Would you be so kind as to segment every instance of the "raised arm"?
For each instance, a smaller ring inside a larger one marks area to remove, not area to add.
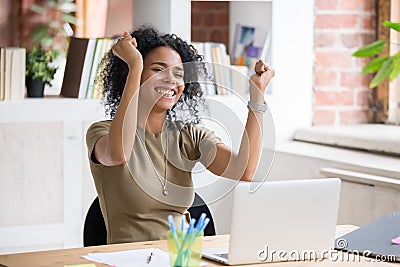
[[[107,166],[114,166],[124,163],[129,160],[133,147],[137,122],[137,115],[138,99],[141,75],[143,68],[143,60],[140,52],[136,49],[137,45],[135,38],[132,38],[128,32],[124,32],[123,38],[118,41],[112,48],[114,54],[123,60],[128,65],[129,70],[121,99],[117,110],[110,127],[109,134],[101,137],[97,142],[93,151],[97,161]]]
[[[263,113],[262,110],[265,105],[264,96],[265,89],[274,75],[274,70],[269,67],[266,63],[259,59],[255,66],[255,74],[250,77],[250,100],[248,114],[245,128],[243,134],[239,150],[237,154],[233,153],[230,147],[223,144],[217,144],[214,149],[211,150],[207,158],[207,169],[217,175],[233,179],[245,181],[251,181],[255,173],[258,163],[262,146]]]

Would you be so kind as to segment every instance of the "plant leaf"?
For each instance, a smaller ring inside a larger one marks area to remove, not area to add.
[[[45,36],[45,37],[41,39],[41,44],[45,47],[53,47],[55,43],[55,39],[54,38],[49,36]]]
[[[56,6],[58,1],[56,0],[47,0],[47,4],[52,8],[56,8],[54,7]]]
[[[77,23],[77,21],[76,17],[68,14],[63,14],[61,17],[62,21],[65,22],[70,23],[74,25],[78,24]]]
[[[391,57],[395,60],[400,59],[400,51],[398,52]]]
[[[399,76],[400,72],[400,59],[395,59],[394,62],[394,66],[392,71],[391,72],[389,77],[390,81],[391,81],[397,77]]]
[[[73,3],[61,3],[59,4],[58,4],[56,8],[57,10],[62,12],[65,13],[69,13],[76,12],[77,9],[75,4]]]
[[[388,21],[384,21],[383,24],[385,26],[395,30],[399,32],[400,32],[400,23],[395,23]]]
[[[388,57],[388,56],[384,57],[379,57],[375,58],[369,62],[364,66],[362,70],[362,74],[373,73],[377,72],[381,67],[383,63]]]
[[[29,10],[30,10],[37,13],[42,15],[46,15],[47,11],[46,8],[36,4],[31,4],[29,8]]]
[[[38,46],[34,46],[31,51],[26,54],[26,77],[40,80],[50,82],[54,77],[55,71],[56,73],[56,68],[48,64],[52,60],[47,56],[51,54],[51,50],[46,52],[42,47]]]
[[[382,51],[386,44],[386,42],[382,40],[378,40],[363,47],[359,49],[353,53],[353,56],[360,57],[370,57],[378,54]]]
[[[41,39],[45,38],[48,32],[48,25],[44,24],[42,24],[37,26],[33,29],[32,36],[32,40],[34,44],[38,42],[40,42]]]
[[[375,76],[369,85],[370,88],[374,88],[375,87],[382,82],[389,76],[392,71],[394,67],[394,63],[392,58],[390,57],[388,57],[383,64],[382,67]]]
[[[48,26],[52,28],[57,29],[61,27],[61,25],[59,21],[50,21],[48,24]]]

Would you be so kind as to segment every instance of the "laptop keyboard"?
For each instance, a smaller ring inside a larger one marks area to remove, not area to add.
[[[228,253],[224,253],[220,254],[215,254],[215,255],[225,259],[228,259]]]

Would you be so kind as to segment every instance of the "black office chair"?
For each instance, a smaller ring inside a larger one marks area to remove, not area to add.
[[[107,235],[105,223],[101,211],[98,197],[96,197],[92,203],[87,213],[84,224],[83,237],[83,242],[85,247],[90,246],[107,245]],[[207,236],[215,235],[215,228],[213,219],[210,211],[207,205],[201,197],[195,192],[195,197],[191,207],[188,210],[192,218],[198,219],[202,213],[205,213],[210,220],[209,224],[207,226],[204,231],[204,235]]]
[[[97,196],[92,203],[87,213],[85,220],[83,234],[83,242],[85,247],[90,246],[107,245],[107,233],[105,224],[100,207],[99,200]]]
[[[191,216],[191,218],[195,218],[196,220],[197,221],[201,214],[205,213],[207,218],[210,218],[210,221],[207,226],[204,230],[204,236],[211,236],[216,235],[214,223],[211,212],[208,207],[207,205],[201,197],[196,193],[195,192],[195,197],[193,202],[191,206],[188,210]]]

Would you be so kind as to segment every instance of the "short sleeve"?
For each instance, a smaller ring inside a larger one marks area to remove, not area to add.
[[[108,134],[111,123],[111,121],[100,121],[92,124],[89,128],[86,134],[86,141],[88,152],[88,157],[91,162],[91,156],[93,152],[96,142],[103,136]]]
[[[199,159],[202,164],[205,165],[205,161],[208,154],[211,149],[215,147],[216,144],[222,143],[222,140],[212,131],[206,128],[195,125],[189,124],[191,125],[187,125],[188,129],[193,140],[195,145],[195,149],[196,149],[199,156]]]

